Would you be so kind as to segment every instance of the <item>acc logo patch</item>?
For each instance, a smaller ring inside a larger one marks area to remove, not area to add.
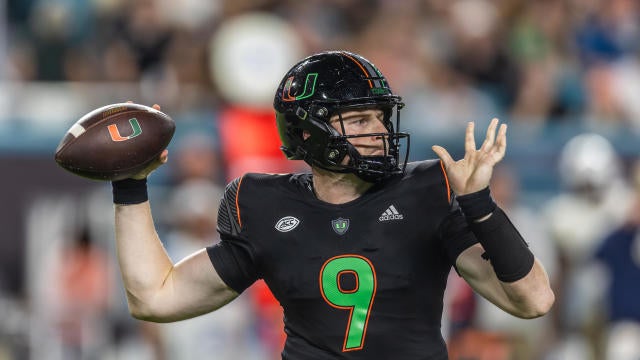
[[[275,228],[277,230],[281,232],[288,232],[294,229],[298,226],[300,222],[296,217],[291,216],[287,216],[282,218],[276,223]]]

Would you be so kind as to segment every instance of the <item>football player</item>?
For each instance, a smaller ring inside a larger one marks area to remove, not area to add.
[[[408,163],[409,134],[399,132],[400,111],[404,105],[377,68],[362,56],[344,51],[331,51],[313,55],[292,66],[277,89],[274,102],[275,119],[287,158],[308,162],[311,172],[296,174],[246,174],[228,184],[218,212],[218,230],[223,240],[173,265],[155,231],[146,190],[146,175],[166,160],[166,150],[157,163],[133,178],[113,183],[118,255],[131,313],[136,318],[160,322],[177,321],[213,311],[231,301],[258,279],[264,279],[284,310],[286,339],[282,359],[447,359],[447,352],[440,328],[446,279],[452,267],[480,294],[505,311],[521,318],[534,318],[547,313],[555,300],[544,269],[502,210],[492,200],[488,187],[494,165],[504,157],[506,146],[506,125],[492,119],[481,147],[476,148],[473,122],[466,129],[464,158],[456,162],[443,147],[432,147],[439,159]]]

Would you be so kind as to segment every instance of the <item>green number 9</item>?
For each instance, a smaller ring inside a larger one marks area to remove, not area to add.
[[[320,291],[325,301],[333,307],[350,311],[350,315],[346,330],[345,339],[342,351],[360,350],[363,346],[370,312],[375,295],[377,283],[374,267],[367,258],[357,255],[342,255],[330,259],[325,262],[320,272]],[[345,274],[351,274],[355,275],[356,287],[352,290],[343,290],[340,285],[340,277]]]

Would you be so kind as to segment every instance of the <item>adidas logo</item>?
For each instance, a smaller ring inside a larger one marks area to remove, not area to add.
[[[399,220],[403,219],[403,215],[398,212],[394,205],[390,205],[385,211],[379,218],[380,222],[392,220]]]

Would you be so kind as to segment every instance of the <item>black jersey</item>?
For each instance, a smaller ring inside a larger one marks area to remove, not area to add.
[[[313,194],[311,174],[268,175],[264,174],[247,174],[229,184],[219,210],[219,230],[223,241],[207,250],[216,270],[225,283],[239,293],[259,278],[263,278],[284,309],[286,340],[282,359],[447,359],[447,350],[440,331],[444,291],[448,274],[457,256],[478,240],[464,227],[465,221],[458,221],[455,229],[443,230],[444,219],[463,218],[459,211],[452,208],[448,183],[440,162],[433,160],[408,164],[405,174],[376,185],[356,200],[338,205],[323,202]]]

